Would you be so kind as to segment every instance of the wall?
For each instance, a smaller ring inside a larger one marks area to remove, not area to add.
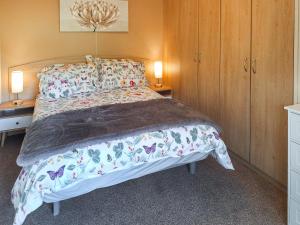
[[[0,0],[0,43],[2,43],[2,48],[0,48],[1,68],[1,79],[2,83],[1,87],[2,101],[6,101],[14,98],[9,92],[9,83],[8,68],[14,66],[22,64],[50,58],[69,56],[74,56],[88,54],[113,55],[120,55],[141,57],[156,60],[162,59],[163,25],[163,0],[129,0],[129,33],[63,33],[59,32],[59,0]]]

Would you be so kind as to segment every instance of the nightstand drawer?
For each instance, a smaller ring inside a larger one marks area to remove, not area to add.
[[[294,200],[295,200],[300,203],[300,175],[297,173],[293,171],[290,171],[290,197]]]
[[[289,115],[290,119],[290,135],[291,139],[292,139],[300,143],[300,115],[294,113],[290,113]]]
[[[29,127],[32,121],[32,116],[28,115],[28,116],[17,117],[13,117],[0,119],[0,131],[8,131],[12,130],[25,128]]]
[[[300,204],[291,199],[289,201],[289,223],[287,224],[292,225],[300,225]]]
[[[290,157],[291,169],[298,172],[299,174],[300,172],[300,145],[295,143],[291,141],[290,144]]]

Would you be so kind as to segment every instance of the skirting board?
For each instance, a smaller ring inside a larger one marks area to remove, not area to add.
[[[248,168],[256,173],[263,178],[276,187],[282,191],[286,194],[287,194],[287,187],[284,185],[280,183],[273,178],[251,164],[230,150],[229,149],[229,153],[232,158],[240,163],[241,163]]]

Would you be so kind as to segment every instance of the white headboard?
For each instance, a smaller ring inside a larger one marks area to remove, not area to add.
[[[65,57],[49,59],[42,60],[15,66],[9,68],[9,76],[12,71],[19,70],[24,71],[24,92],[20,95],[22,99],[34,99],[38,93],[38,80],[36,75],[40,70],[46,66],[54,64],[63,64],[82,63],[86,63],[85,56],[72,56],[68,57]],[[153,62],[150,60],[142,58],[127,56],[96,56],[101,58],[118,59],[131,59],[137,61],[144,62],[146,67],[146,76],[150,84],[155,82],[153,74]]]

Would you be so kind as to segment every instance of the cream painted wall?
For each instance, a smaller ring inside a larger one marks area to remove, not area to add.
[[[74,56],[88,54],[115,55],[120,55],[133,56],[147,58],[154,60],[162,59],[163,31],[163,0],[129,0],[129,33],[63,33],[59,32],[59,0],[0,0],[0,27],[1,31],[0,44],[2,42],[2,48],[0,48],[1,62],[1,84],[2,101],[6,101],[14,98],[9,92],[9,83],[8,68],[14,66],[22,64],[50,58],[69,56]]]
[[[0,78],[3,76],[1,75],[2,73],[2,44],[1,46],[2,43],[0,38]],[[2,85],[1,79],[0,79],[0,101],[1,103],[2,95],[2,91],[1,93],[2,88],[1,87],[2,86],[1,83]]]

